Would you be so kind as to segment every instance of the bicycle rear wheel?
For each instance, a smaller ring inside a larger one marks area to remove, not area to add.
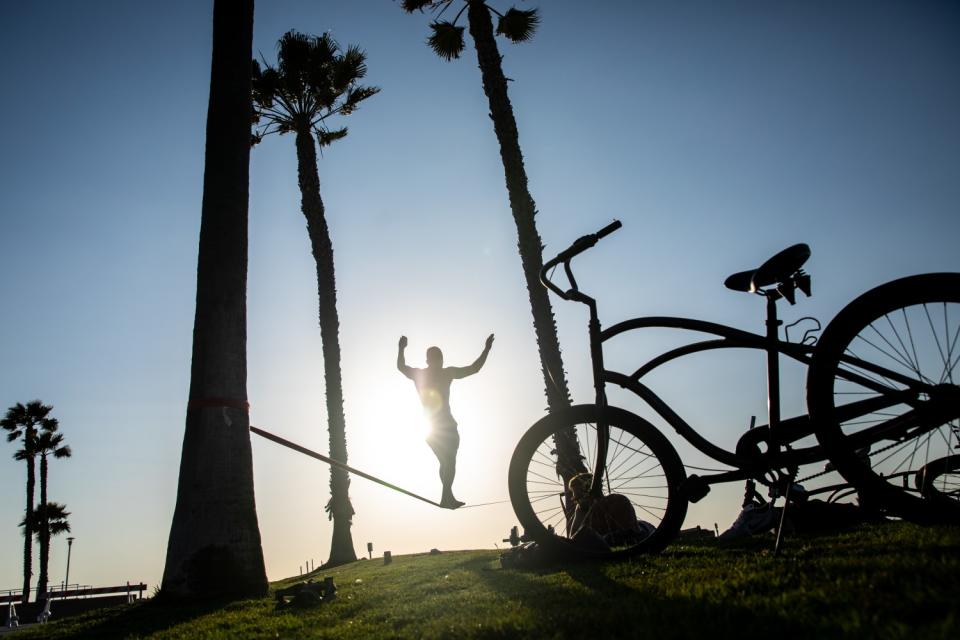
[[[598,460],[598,420],[601,411],[596,405],[580,405],[545,417],[536,423],[523,435],[512,456],[509,471],[509,493],[515,512],[526,533],[543,546],[553,551],[591,558],[614,558],[660,551],[677,535],[686,514],[687,503],[677,490],[685,478],[684,467],[670,442],[647,421],[622,409],[607,407],[603,413],[609,432],[605,460]],[[585,535],[570,530],[575,511],[566,483],[573,467],[585,468],[592,476],[601,466],[603,499],[593,504],[606,504],[605,508],[595,507],[587,512],[590,524]],[[554,438],[557,433],[564,439],[575,433],[579,446],[579,460],[560,460]]]
[[[818,438],[837,470],[867,498],[878,500],[892,515],[922,521],[960,521],[960,504],[954,501],[931,500],[916,489],[915,476],[924,465],[955,452],[960,446],[960,274],[945,273],[919,275],[896,280],[869,291],[846,306],[826,328],[818,344],[807,378],[807,404]]]

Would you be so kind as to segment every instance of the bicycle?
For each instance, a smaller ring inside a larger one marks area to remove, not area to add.
[[[766,330],[764,336],[706,321],[672,317],[639,317],[602,329],[595,300],[579,289],[570,261],[622,226],[616,221],[596,233],[583,236],[544,264],[540,273],[541,283],[561,299],[586,304],[595,401],[544,416],[523,434],[509,464],[509,494],[516,514],[527,535],[545,547],[582,556],[605,558],[660,551],[678,535],[689,503],[701,500],[715,483],[756,480],[770,488],[772,498],[792,496],[799,467],[828,461],[849,484],[824,488],[842,496],[853,492],[893,516],[923,521],[960,521],[957,479],[960,462],[960,398],[960,273],[914,275],[876,287],[851,302],[824,328],[820,339],[780,340],[777,302],[785,298],[793,305],[798,290],[810,296],[810,276],[801,269],[811,253],[807,245],[797,244],[771,257],[758,268],[729,276],[726,287],[763,296],[766,302]],[[640,379],[667,363],[691,354],[732,347],[766,351],[769,423],[746,431],[731,452],[706,439]],[[714,336],[661,353],[629,374],[604,369],[603,345],[622,333],[655,327],[693,331]],[[642,417],[607,403],[606,387],[609,383],[632,392],[698,451],[732,469],[688,476],[675,448],[661,431]],[[780,357],[787,357],[807,367],[807,414],[783,420],[780,414]],[[563,291],[549,276],[561,263],[570,288]],[[815,435],[817,445],[793,446]]]

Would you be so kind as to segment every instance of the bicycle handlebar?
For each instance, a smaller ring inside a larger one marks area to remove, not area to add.
[[[570,261],[579,254],[596,245],[598,241],[622,227],[622,223],[618,219],[595,233],[582,236],[575,241],[566,249],[550,260],[546,262],[540,271],[540,280],[542,284],[565,300],[569,300],[580,293],[570,267]],[[563,262],[571,288],[566,293],[550,281],[547,275],[548,270]]]

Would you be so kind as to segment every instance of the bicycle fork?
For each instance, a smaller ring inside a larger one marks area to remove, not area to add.
[[[596,301],[592,298],[578,291],[574,299],[587,305],[589,309],[589,322],[588,329],[593,380],[596,404],[600,409],[597,422],[597,449],[596,458],[597,462],[590,487],[590,495],[597,499],[603,496],[603,481],[606,474],[606,458],[609,441],[609,426],[605,419],[605,410],[607,406],[607,400],[605,390],[603,353],[601,337],[601,325],[599,320]],[[608,494],[611,489],[608,482]]]

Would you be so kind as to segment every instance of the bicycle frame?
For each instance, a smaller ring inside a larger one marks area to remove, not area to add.
[[[815,346],[788,342],[705,321],[672,317],[642,317],[623,321],[597,334],[600,344],[626,332],[648,328],[671,328],[715,335],[721,339],[699,341],[670,350],[650,360],[629,375],[604,369],[601,374],[601,382],[615,384],[636,394],[696,449],[713,459],[739,470],[702,478],[709,484],[754,477],[756,473],[772,469],[792,467],[824,460],[828,457],[820,445],[795,449],[789,448],[790,444],[812,434],[814,429],[807,414],[781,421],[779,415],[779,367],[768,367],[769,400],[771,421],[766,425],[761,425],[747,433],[757,433],[753,438],[768,445],[768,449],[760,458],[723,449],[703,437],[640,379],[662,365],[686,355],[711,350],[729,348],[747,348],[767,351],[768,362],[776,363],[779,356],[784,355],[804,365],[809,365],[815,351]],[[841,417],[848,419],[907,401],[915,395],[916,383],[884,368],[876,372],[902,381],[912,387],[897,393],[878,386],[884,395],[877,398],[853,402],[843,407]],[[871,383],[856,374],[840,371],[837,375],[864,383]],[[875,436],[863,434],[860,445],[865,446],[877,441]],[[848,362],[864,367],[869,365],[853,358],[846,358]],[[891,431],[899,425],[888,424],[885,429]],[[917,416],[908,412],[909,424]],[[745,433],[740,442],[750,442]]]
[[[780,420],[779,359],[781,354],[809,367],[816,350],[814,346],[780,340],[776,303],[781,297],[775,290],[760,291],[766,298],[767,315],[765,336],[714,323],[677,317],[641,317],[620,322],[605,330],[601,327],[596,300],[580,291],[570,265],[571,259],[622,226],[617,221],[596,233],[580,238],[569,248],[547,262],[541,270],[541,282],[561,298],[585,304],[589,310],[588,328],[593,379],[597,407],[607,407],[605,384],[615,384],[636,394],[694,447],[711,458],[734,469],[698,479],[708,484],[753,478],[765,482],[763,475],[773,470],[790,469],[793,477],[797,466],[827,460],[826,451],[819,445],[794,449],[789,445],[815,432],[808,415]],[[720,348],[746,348],[764,350],[767,360],[768,424],[750,430],[739,439],[736,452],[723,449],[702,436],[640,379],[655,369],[682,356]],[[846,354],[841,360],[869,373],[903,384],[905,389],[895,391],[852,371],[838,370],[836,375],[877,391],[878,397],[852,402],[837,408],[837,420],[848,420],[900,404],[912,406],[913,410],[847,439],[852,448],[867,447],[884,438],[893,439],[913,428],[925,428],[937,416],[925,412],[916,402],[919,395],[928,391],[929,385]],[[686,330],[713,335],[719,338],[696,342],[667,351],[644,364],[630,375],[604,369],[603,343],[625,332],[653,327]],[[562,262],[571,289],[564,291],[548,279],[547,271]],[[598,461],[605,460],[608,426],[601,421],[598,425]],[[591,493],[599,494],[602,473],[596,468]],[[767,444],[766,452],[759,449],[760,443]]]
[[[600,382],[615,384],[636,394],[696,449],[718,462],[737,468],[743,472],[729,472],[703,479],[711,483],[750,477],[759,470],[793,466],[817,461],[826,458],[819,446],[783,450],[790,443],[812,434],[813,430],[806,415],[784,420],[780,419],[779,380],[779,355],[785,355],[805,365],[809,365],[815,347],[785,341],[710,322],[683,318],[658,316],[635,318],[621,322],[599,333],[597,337],[600,344],[628,331],[650,328],[667,328],[685,330],[718,336],[719,339],[705,340],[677,347],[650,360],[629,375],[616,371],[602,370]],[[768,381],[769,423],[753,429],[759,435],[768,434],[765,439],[770,446],[761,459],[721,448],[702,436],[649,387],[639,380],[659,367],[680,357],[700,352],[726,348],[746,348],[762,350],[767,353],[768,367]],[[602,344],[597,345],[602,351]]]

